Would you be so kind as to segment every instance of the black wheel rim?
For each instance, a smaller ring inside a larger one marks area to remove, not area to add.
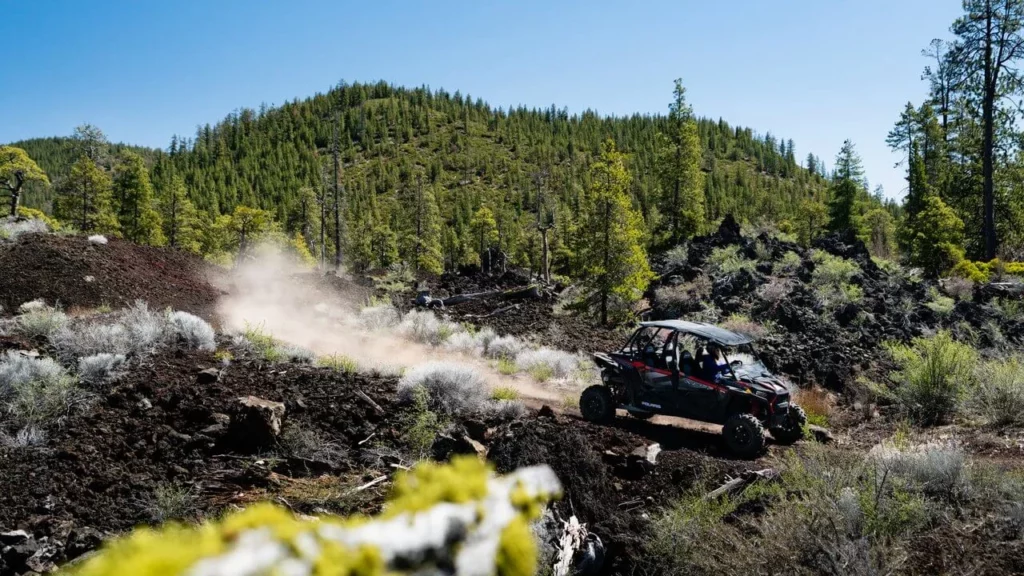
[[[746,428],[745,426],[738,426],[734,431],[733,435],[735,440],[738,445],[744,445],[748,444],[751,438],[751,434]]]
[[[601,398],[596,395],[592,395],[585,403],[585,406],[588,413],[589,414],[596,417],[601,413],[603,405]]]

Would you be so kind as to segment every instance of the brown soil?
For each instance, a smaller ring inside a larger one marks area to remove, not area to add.
[[[137,299],[146,300],[152,307],[170,307],[195,313],[212,320],[214,303],[220,294],[207,280],[212,271],[200,258],[177,250],[136,245],[122,240],[112,239],[105,245],[91,244],[83,236],[66,236],[29,234],[19,237],[16,242],[0,244],[0,306],[9,313],[25,302],[38,298],[70,310],[95,308],[103,305],[119,308],[130,305]]]

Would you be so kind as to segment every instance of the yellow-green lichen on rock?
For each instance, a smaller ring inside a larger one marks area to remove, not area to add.
[[[464,503],[483,498],[488,492],[488,480],[492,473],[490,467],[478,458],[466,456],[453,459],[451,463],[443,465],[431,462],[425,462],[408,471],[399,472],[396,476],[391,498],[383,516],[388,517],[407,512],[416,512],[428,509],[441,502]]]
[[[503,477],[495,476],[487,465],[471,456],[448,464],[424,464],[397,478],[392,503],[381,517],[353,520],[329,517],[313,519],[300,518],[273,504],[259,504],[216,521],[193,527],[169,525],[159,529],[143,528],[107,545],[100,553],[65,572],[74,576],[306,576],[365,576],[411,572],[442,566],[455,566],[455,573],[473,576],[527,576],[534,571],[537,553],[528,522],[541,511],[541,504],[559,495],[561,488],[551,469],[545,466],[525,468]]]

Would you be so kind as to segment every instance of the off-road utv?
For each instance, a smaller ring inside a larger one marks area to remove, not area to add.
[[[614,418],[616,409],[622,408],[635,418],[647,419],[657,414],[667,415],[723,425],[723,437],[730,450],[742,457],[754,457],[762,451],[765,443],[764,432],[766,427],[778,443],[789,444],[801,439],[806,418],[804,411],[792,402],[788,386],[770,372],[758,358],[750,338],[709,324],[675,320],[642,322],[621,351],[592,355],[601,370],[602,384],[592,386],[583,391],[580,401],[580,410],[585,419],[595,422],[609,422]],[[720,355],[714,359],[716,349]]]

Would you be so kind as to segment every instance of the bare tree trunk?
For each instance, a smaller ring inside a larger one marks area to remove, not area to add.
[[[324,190],[321,195],[320,202],[320,265],[321,271],[326,271],[326,239],[325,235],[326,231],[326,190]]]
[[[81,232],[88,232],[88,222],[87,224],[88,208],[89,185],[87,181],[83,187],[82,200],[82,211]]]
[[[169,240],[169,244],[172,248],[176,246],[177,215],[176,209],[177,207],[177,200],[176,195],[172,188],[171,195],[171,210],[170,214],[171,218]]]
[[[414,271],[418,273],[419,269],[421,245],[422,241],[422,177],[421,175],[417,177],[416,208],[416,243],[414,253]]]
[[[14,184],[7,183],[5,186],[11,193],[10,207],[10,217],[17,217],[17,210],[20,198],[20,192],[24,182],[24,176],[21,171],[17,171],[13,174],[14,180]]]
[[[671,208],[672,212],[672,244],[677,244],[679,240],[679,217],[678,212],[679,208],[681,183],[679,173],[681,169],[681,143],[676,143],[676,163],[674,167],[676,172],[674,180],[673,203]],[[681,137],[678,133],[675,137],[679,138]]]
[[[550,283],[550,267],[548,233],[552,226],[550,224],[540,228],[542,240],[542,273],[545,283]]]
[[[986,32],[984,62],[983,132],[983,232],[985,255],[985,260],[990,260],[996,257],[997,239],[995,227],[994,202],[994,109],[996,94],[996,85],[998,72],[993,61],[992,46],[993,34],[993,12],[990,6],[986,2]]]
[[[338,118],[336,114],[334,126],[333,160],[334,168],[334,202],[335,238],[335,269],[337,273],[341,273],[342,263],[341,224],[340,212],[341,210],[340,202],[339,183],[339,161],[338,138]]]
[[[606,198],[605,205],[604,242],[604,270],[601,291],[601,320],[602,324],[607,324],[607,308],[609,287],[608,286],[608,269],[610,262],[610,200]]]

